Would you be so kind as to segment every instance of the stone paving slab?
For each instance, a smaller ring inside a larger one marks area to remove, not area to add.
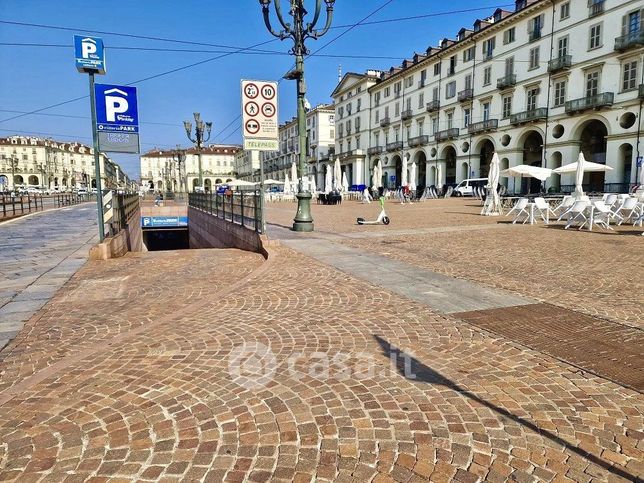
[[[0,479],[17,481],[128,480],[285,481],[625,481],[644,476],[643,400],[640,394],[448,316],[435,313],[426,306],[356,278],[283,246],[275,250],[267,263],[215,255],[210,251],[148,254],[83,268],[2,353],[0,365]],[[104,280],[130,285],[116,300],[101,298]],[[334,360],[326,377],[317,361],[324,353]],[[270,353],[258,352],[259,344],[270,349]]]
[[[348,247],[325,240],[308,237],[300,240],[291,239],[282,241],[286,245],[351,275],[371,282],[377,285],[425,304],[441,313],[453,313],[530,304],[533,300],[450,277],[422,269],[381,256]]]

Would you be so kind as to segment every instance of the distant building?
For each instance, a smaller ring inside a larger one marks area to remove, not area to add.
[[[255,182],[259,182],[260,158],[260,151],[254,151],[241,150],[236,154],[235,161],[235,174],[237,178],[246,181]]]
[[[626,191],[637,179],[636,157],[642,155],[640,114],[644,91],[643,79],[644,47],[643,9],[641,0],[591,0],[587,2],[567,0],[517,0],[513,11],[498,9],[489,17],[475,21],[471,28],[462,28],[453,39],[448,38],[383,73],[346,74],[333,93],[336,115],[336,153],[351,184],[369,184],[375,163],[382,163],[384,184],[391,187],[400,186],[404,159],[409,172],[415,162],[418,187],[456,183],[468,177],[486,177],[493,152],[498,152],[502,169],[522,163],[552,168],[576,161],[580,150],[587,160],[610,165],[613,171],[586,174],[584,181],[589,190]],[[574,182],[572,177],[552,175],[545,187],[566,191]],[[502,178],[512,191],[526,190],[531,181]]]
[[[162,150],[154,149],[140,156],[141,170],[141,182],[144,187],[163,191],[167,189],[177,192],[193,191],[199,184],[199,157],[196,147],[181,151],[185,156],[185,161],[179,163],[176,150]],[[235,160],[237,153],[242,150],[240,145],[209,145],[201,149],[201,159],[204,188],[210,191],[215,185],[234,179],[235,175]]]
[[[11,189],[15,186],[31,186],[51,189],[92,188],[96,186],[93,148],[77,142],[65,142],[35,137],[12,136],[0,139],[0,189]],[[102,189],[131,189],[133,183],[119,165],[101,153],[100,161]]]
[[[334,148],[335,130],[335,113],[332,105],[319,105],[308,111],[306,115],[306,123],[308,146],[307,159],[308,165],[307,176],[315,177],[318,188],[324,179],[324,168]],[[299,133],[296,117],[279,127],[280,150],[275,152],[263,152],[260,156],[263,163],[266,178],[272,178],[283,182],[288,174],[291,179],[291,169],[293,162],[298,166],[300,149],[299,144]]]

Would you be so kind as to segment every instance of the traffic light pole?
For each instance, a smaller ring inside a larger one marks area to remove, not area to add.
[[[98,217],[99,239],[99,243],[102,243],[105,237],[104,219],[102,197],[102,189],[100,165],[100,156],[98,138],[96,115],[96,101],[94,83],[95,85],[94,72],[89,72],[90,105],[91,107],[92,134],[93,139],[94,159],[95,166],[96,188],[97,213]]]

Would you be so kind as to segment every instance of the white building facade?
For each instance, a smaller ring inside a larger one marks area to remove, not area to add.
[[[260,164],[260,152],[255,150],[240,150],[235,157],[235,174],[238,179],[251,182],[259,182],[260,174],[259,176]]]
[[[6,138],[0,138],[0,190],[7,189],[11,190],[15,187],[33,187],[63,190],[78,188],[96,188],[94,149],[77,142],[63,142],[35,137],[11,136]],[[119,165],[102,153],[100,153],[100,165],[102,188],[129,190],[133,188],[133,183]]]
[[[317,187],[321,187],[324,180],[324,169],[334,149],[335,137],[335,114],[333,105],[319,105],[308,111],[306,116],[308,176],[315,178]],[[264,152],[259,156],[264,164],[265,177],[284,181],[287,175],[291,180],[292,163],[298,165],[300,149],[299,142],[299,130],[297,124],[297,119],[293,118],[279,127],[280,152]]]
[[[154,149],[140,157],[141,169],[141,185],[151,190],[182,192],[193,191],[199,184],[199,152],[195,147],[185,150],[164,150]],[[235,175],[235,161],[237,154],[241,151],[241,147],[237,145],[209,145],[201,148],[201,169],[204,187],[207,191],[211,191],[215,185],[233,180]]]
[[[369,135],[363,172],[357,162],[349,178],[349,184],[369,184],[372,170],[376,163],[382,163],[384,186],[400,186],[405,158],[409,174],[412,163],[416,163],[417,187],[455,183],[469,177],[486,177],[492,153],[497,152],[501,160],[501,170],[521,163],[553,168],[576,161],[580,150],[589,161],[605,163],[615,169],[606,173],[587,173],[584,181],[589,190],[624,191],[637,181],[637,156],[642,154],[640,117],[643,96],[644,32],[642,2],[635,0],[591,0],[587,3],[574,0],[518,0],[513,11],[497,10],[491,17],[476,21],[471,29],[461,29],[454,40],[444,39],[437,48],[431,48],[383,74],[368,89]],[[333,94],[338,118],[346,116],[347,91],[350,79],[346,76]],[[347,144],[347,131],[338,134],[336,152],[340,159],[349,159],[356,148],[354,122],[352,145]],[[574,182],[571,177],[553,175],[545,186],[552,190],[568,190]],[[513,191],[527,190],[527,181],[501,179]],[[361,143],[366,134],[359,132]]]

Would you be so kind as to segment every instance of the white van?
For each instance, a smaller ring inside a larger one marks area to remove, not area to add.
[[[454,192],[453,196],[473,196],[473,187],[486,187],[488,180],[487,178],[474,178],[472,179],[466,179],[462,181],[454,188]]]

